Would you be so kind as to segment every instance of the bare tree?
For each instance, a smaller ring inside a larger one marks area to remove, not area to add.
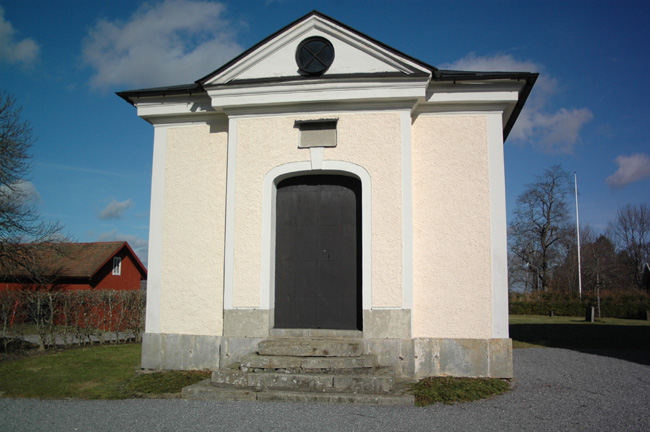
[[[582,251],[583,261],[583,285],[597,291],[601,289],[608,291],[619,290],[629,288],[622,279],[621,273],[621,264],[619,257],[616,253],[614,245],[606,235],[594,235],[591,240],[583,243]]]
[[[645,203],[637,205],[629,204],[620,209],[617,213],[615,220],[609,223],[607,231],[610,237],[614,242],[621,256],[622,261],[626,264],[630,280],[640,287],[644,264],[650,262],[650,206]]]
[[[16,104],[15,97],[0,90],[0,276],[6,276],[17,268],[32,269],[34,247],[28,250],[20,246],[25,243],[41,244],[46,248],[54,239],[61,241],[61,225],[55,222],[43,222],[37,208],[33,202],[31,185],[27,180],[31,164],[31,156],[29,152],[35,140],[32,128],[28,122],[21,119],[22,108]],[[37,273],[31,276],[38,277]]]
[[[596,294],[597,300],[597,317],[601,319],[601,291],[611,291],[624,288],[624,284],[621,280],[621,267],[619,258],[616,253],[615,248],[611,240],[604,235],[597,236],[593,231],[588,231],[589,236],[589,240],[582,243],[582,251],[583,285],[586,289],[590,289]]]
[[[533,290],[546,290],[554,268],[562,263],[567,250],[568,241],[571,230],[566,196],[571,192],[571,177],[559,165],[555,165],[536,178],[535,182],[529,185],[518,198],[514,218],[509,227],[509,242],[512,259],[520,260],[528,272],[534,276]]]
[[[531,274],[526,264],[518,256],[511,254],[508,260],[508,284],[510,292],[522,292],[526,293],[530,292],[535,281],[531,279]]]

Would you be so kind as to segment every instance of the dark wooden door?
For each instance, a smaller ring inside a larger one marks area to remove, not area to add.
[[[361,329],[361,245],[360,238],[361,188],[360,181],[351,177],[328,175],[315,175],[290,178],[278,184],[276,204],[276,256],[275,279],[275,328],[287,328]]]

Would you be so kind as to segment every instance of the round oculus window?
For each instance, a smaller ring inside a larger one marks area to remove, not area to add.
[[[296,53],[296,61],[299,68],[302,73],[308,75],[319,75],[324,73],[330,67],[334,60],[334,49],[332,44],[326,39],[322,37],[316,36],[303,40],[298,46]]]

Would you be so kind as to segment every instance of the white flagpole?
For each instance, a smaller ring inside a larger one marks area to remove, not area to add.
[[[576,221],[577,243],[578,270],[579,282],[579,296],[581,300],[582,289],[581,266],[580,238],[579,220],[578,203],[578,196],[577,177],[577,173],[574,171],[575,192],[576,208]]]

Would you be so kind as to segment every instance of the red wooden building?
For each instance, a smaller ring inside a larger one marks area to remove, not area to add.
[[[4,268],[0,290],[7,289],[17,290],[24,289],[67,290],[139,290],[142,282],[147,279],[147,270],[127,242],[97,242],[95,243],[63,243],[51,245],[34,245],[21,248],[30,258],[32,264],[28,270],[25,266],[16,266],[11,270]],[[38,281],[32,274],[39,274]]]

